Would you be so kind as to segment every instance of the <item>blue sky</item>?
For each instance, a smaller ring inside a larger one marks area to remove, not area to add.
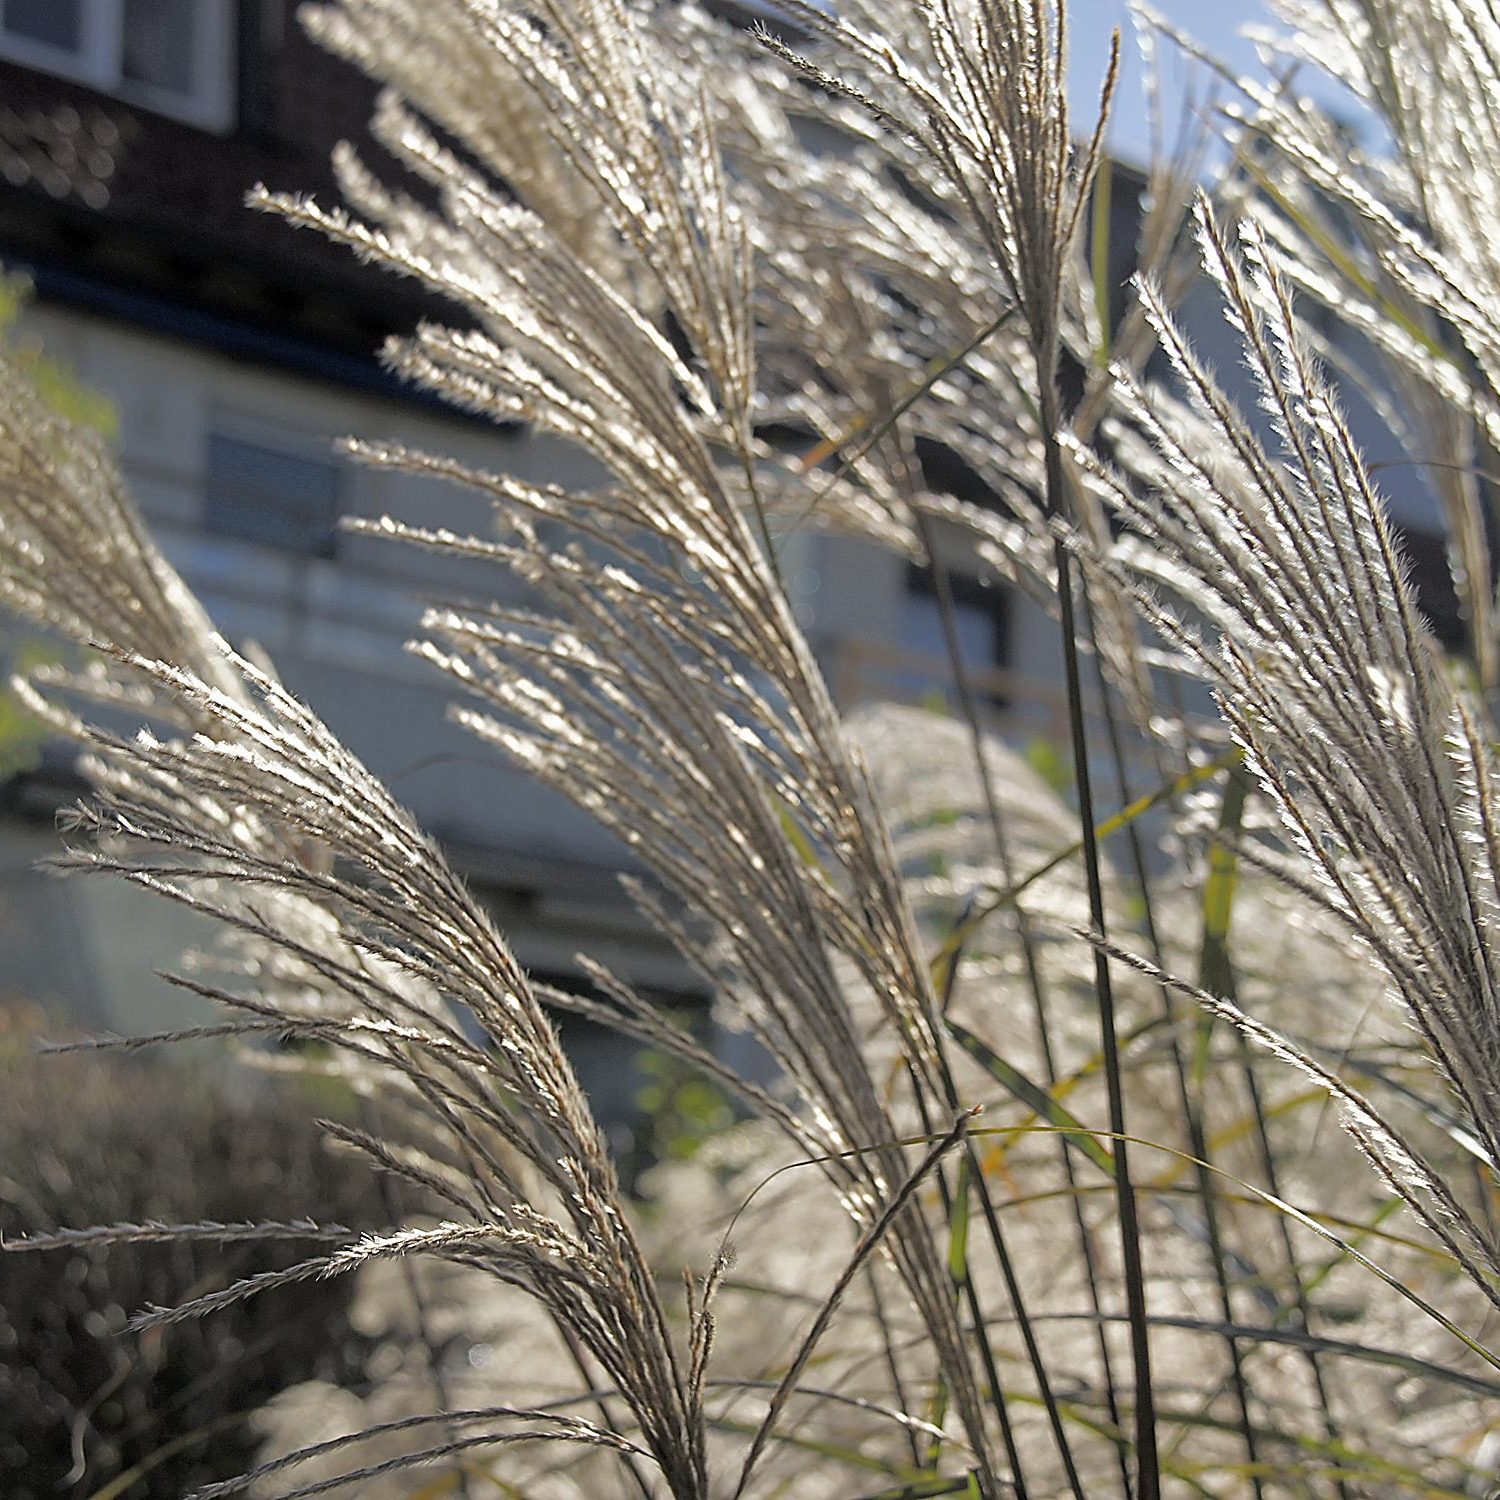
[[[1071,51],[1072,101],[1076,128],[1082,131],[1092,119],[1105,66],[1111,29],[1119,27],[1124,35],[1122,77],[1113,118],[1112,146],[1116,156],[1142,163],[1150,153],[1140,61],[1125,0],[1069,0]],[[1241,36],[1245,26],[1269,26],[1274,23],[1266,0],[1153,0],[1156,11],[1236,69],[1262,75],[1254,46]],[[1175,109],[1182,99],[1185,71],[1166,45],[1161,54],[1167,65],[1165,79],[1170,91],[1167,116],[1169,130],[1175,123]],[[1327,101],[1336,97],[1333,88],[1307,75],[1310,92]],[[1201,97],[1204,88],[1201,79],[1195,92]]]

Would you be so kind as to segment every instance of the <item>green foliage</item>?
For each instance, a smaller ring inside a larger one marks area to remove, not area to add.
[[[1036,735],[1026,743],[1023,751],[1026,762],[1058,796],[1066,798],[1072,794],[1072,776],[1065,750],[1059,741]]]
[[[660,1161],[686,1161],[697,1155],[703,1144],[733,1124],[738,1116],[734,1104],[722,1088],[685,1062],[657,1049],[645,1049],[639,1054],[635,1066],[646,1079],[635,1097],[643,1119],[635,1132],[630,1156],[641,1166]]]
[[[27,674],[42,666],[59,660],[59,649],[39,638],[0,629],[0,782],[32,767],[47,736],[46,728],[35,717],[24,710],[13,693],[3,686],[13,674]]]
[[[118,412],[112,400],[84,384],[66,364],[44,353],[39,341],[19,335],[18,324],[33,295],[32,283],[25,275],[0,269],[0,353],[14,361],[50,410],[72,422],[94,429],[108,440],[118,435]],[[13,675],[25,675],[62,657],[58,648],[42,638],[15,631],[7,619],[0,617],[0,782],[32,766],[48,732],[23,709],[7,685]]]
[[[87,386],[67,364],[45,353],[39,340],[19,334],[18,325],[33,296],[33,286],[24,274],[0,270],[0,350],[15,361],[50,410],[71,422],[94,430],[110,441],[118,435],[119,417],[116,405],[108,396]]]

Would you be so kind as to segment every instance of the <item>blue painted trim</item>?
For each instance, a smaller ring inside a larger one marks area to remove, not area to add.
[[[343,353],[308,340],[277,333],[149,293],[136,291],[26,258],[6,256],[6,264],[30,277],[40,298],[63,303],[213,349],[230,357],[254,360],[407,405],[420,406],[460,423],[480,421],[384,369],[377,361]]]

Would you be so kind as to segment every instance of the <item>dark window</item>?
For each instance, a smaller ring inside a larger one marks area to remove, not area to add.
[[[331,557],[335,553],[343,468],[336,459],[286,451],[257,442],[212,432],[208,438],[204,526],[209,532],[305,555]]]
[[[82,0],[5,0],[3,11],[4,31],[16,37],[73,52],[82,50]]]
[[[121,73],[122,79],[186,96],[193,94],[197,33],[202,23],[196,6],[177,0],[124,0],[121,45]]]
[[[73,80],[151,110],[212,130],[224,130],[233,122],[234,0],[0,0],[0,55],[26,66]]]
[[[986,584],[969,574],[949,570],[948,579],[961,659],[977,696],[997,707],[1005,705],[1004,687],[1000,675],[1010,662],[1007,596],[1002,586]],[[899,697],[919,700],[937,696],[955,702],[952,671],[933,572],[913,564],[908,567],[902,616],[900,644],[907,663],[900,672]]]

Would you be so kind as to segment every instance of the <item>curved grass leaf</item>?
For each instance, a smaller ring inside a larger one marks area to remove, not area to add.
[[[1241,751],[1236,747],[1201,765],[1191,767],[1185,772],[1137,798],[1119,811],[1094,825],[1094,837],[1101,841],[1123,830],[1162,803],[1192,790],[1210,780],[1222,770],[1240,764]],[[1064,847],[1015,883],[978,904],[957,923],[932,959],[934,968],[954,955],[974,932],[994,913],[1015,902],[1026,890],[1049,874],[1080,855],[1085,841],[1080,838]]]
[[[932,1497],[951,1495],[972,1496],[977,1500],[981,1493],[973,1475],[957,1476],[934,1476],[929,1479],[904,1485],[898,1488],[885,1490],[876,1494],[860,1497],[860,1500],[928,1500]]]
[[[1114,1157],[1079,1120],[1062,1106],[1052,1094],[1035,1083],[959,1023],[950,1019],[945,1022],[948,1032],[970,1056],[1013,1096],[1040,1118],[1062,1131],[1066,1140],[1080,1151],[1113,1181],[1115,1174]]]

